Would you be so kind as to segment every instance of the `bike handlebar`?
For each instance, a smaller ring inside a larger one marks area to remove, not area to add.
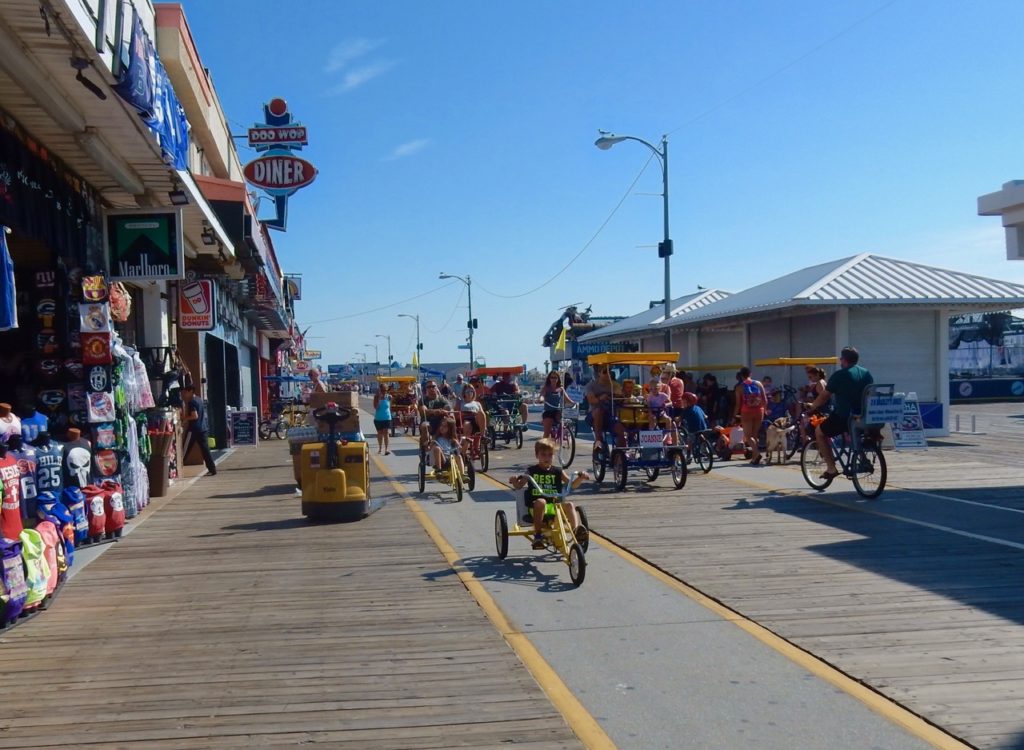
[[[548,498],[563,500],[572,492],[574,481],[580,476],[588,476],[583,472],[576,471],[571,475],[570,480],[561,493],[557,493],[547,492],[537,484],[533,477],[528,474],[519,475],[543,497]]]

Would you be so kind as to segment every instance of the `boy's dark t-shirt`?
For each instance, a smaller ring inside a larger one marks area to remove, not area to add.
[[[549,493],[561,493],[563,488],[562,469],[558,466],[552,465],[545,469],[538,464],[528,468],[526,473],[531,476],[543,491]],[[543,493],[538,492],[532,485],[527,485],[528,497],[533,498],[543,498]],[[544,498],[546,502],[557,502],[560,498]]]

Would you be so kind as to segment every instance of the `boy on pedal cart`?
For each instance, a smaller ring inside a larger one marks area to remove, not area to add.
[[[527,508],[532,507],[532,517],[534,532],[532,546],[536,551],[546,547],[541,531],[545,513],[546,503],[560,501],[556,498],[545,497],[545,492],[555,495],[560,494],[570,478],[560,467],[553,466],[553,460],[556,447],[554,441],[549,438],[541,438],[535,444],[535,455],[538,462],[526,470],[526,474],[530,476],[544,492],[532,488],[526,490]],[[580,524],[574,503],[566,501],[564,505],[571,525],[575,530],[576,541],[585,546],[589,534],[586,528]],[[526,475],[513,475],[510,479],[511,485],[518,490],[527,486]],[[574,490],[590,476],[584,472],[577,472],[572,480]],[[529,517],[521,519],[529,521]]]

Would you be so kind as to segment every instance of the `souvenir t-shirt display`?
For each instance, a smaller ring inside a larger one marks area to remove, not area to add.
[[[20,418],[12,412],[9,404],[0,404],[0,441],[6,442],[8,434],[21,434],[22,424]]]
[[[14,456],[4,450],[4,454],[0,459],[0,490],[2,490],[2,502],[0,502],[0,535],[8,539],[18,539],[23,529],[23,523],[20,499],[21,492],[20,487],[21,483],[19,470]]]
[[[47,439],[45,442],[35,444],[37,461],[36,478],[37,492],[52,492],[59,496],[63,489],[63,447],[61,443]]]
[[[23,518],[35,518],[35,504],[38,493],[36,483],[36,472],[37,468],[36,449],[30,445],[23,444],[17,448],[9,451],[9,455],[13,456],[17,464],[19,470],[21,493],[21,505]]]
[[[72,429],[68,431],[68,440],[63,447],[63,458],[64,486],[84,487],[90,483],[90,476],[92,457],[92,448],[88,440],[80,436],[80,430]]]
[[[38,437],[41,432],[48,431],[48,418],[43,414],[34,410],[22,418],[21,423],[21,431],[23,442],[28,443],[34,442]]]

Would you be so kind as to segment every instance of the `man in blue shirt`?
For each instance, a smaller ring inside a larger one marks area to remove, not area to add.
[[[840,359],[841,369],[834,372],[827,382],[826,387],[809,406],[810,411],[816,411],[834,397],[834,411],[814,430],[819,453],[825,459],[827,468],[821,479],[834,478],[839,474],[831,447],[831,438],[848,430],[848,422],[851,415],[860,413],[864,390],[873,383],[873,377],[867,369],[859,365],[859,353],[856,348],[849,346],[841,350]]]
[[[217,474],[217,469],[209,445],[205,405],[202,399],[195,396],[195,387],[190,384],[182,387],[181,393],[183,401],[182,410],[182,421],[186,430],[183,453],[187,456],[193,442],[198,444],[210,477]]]

